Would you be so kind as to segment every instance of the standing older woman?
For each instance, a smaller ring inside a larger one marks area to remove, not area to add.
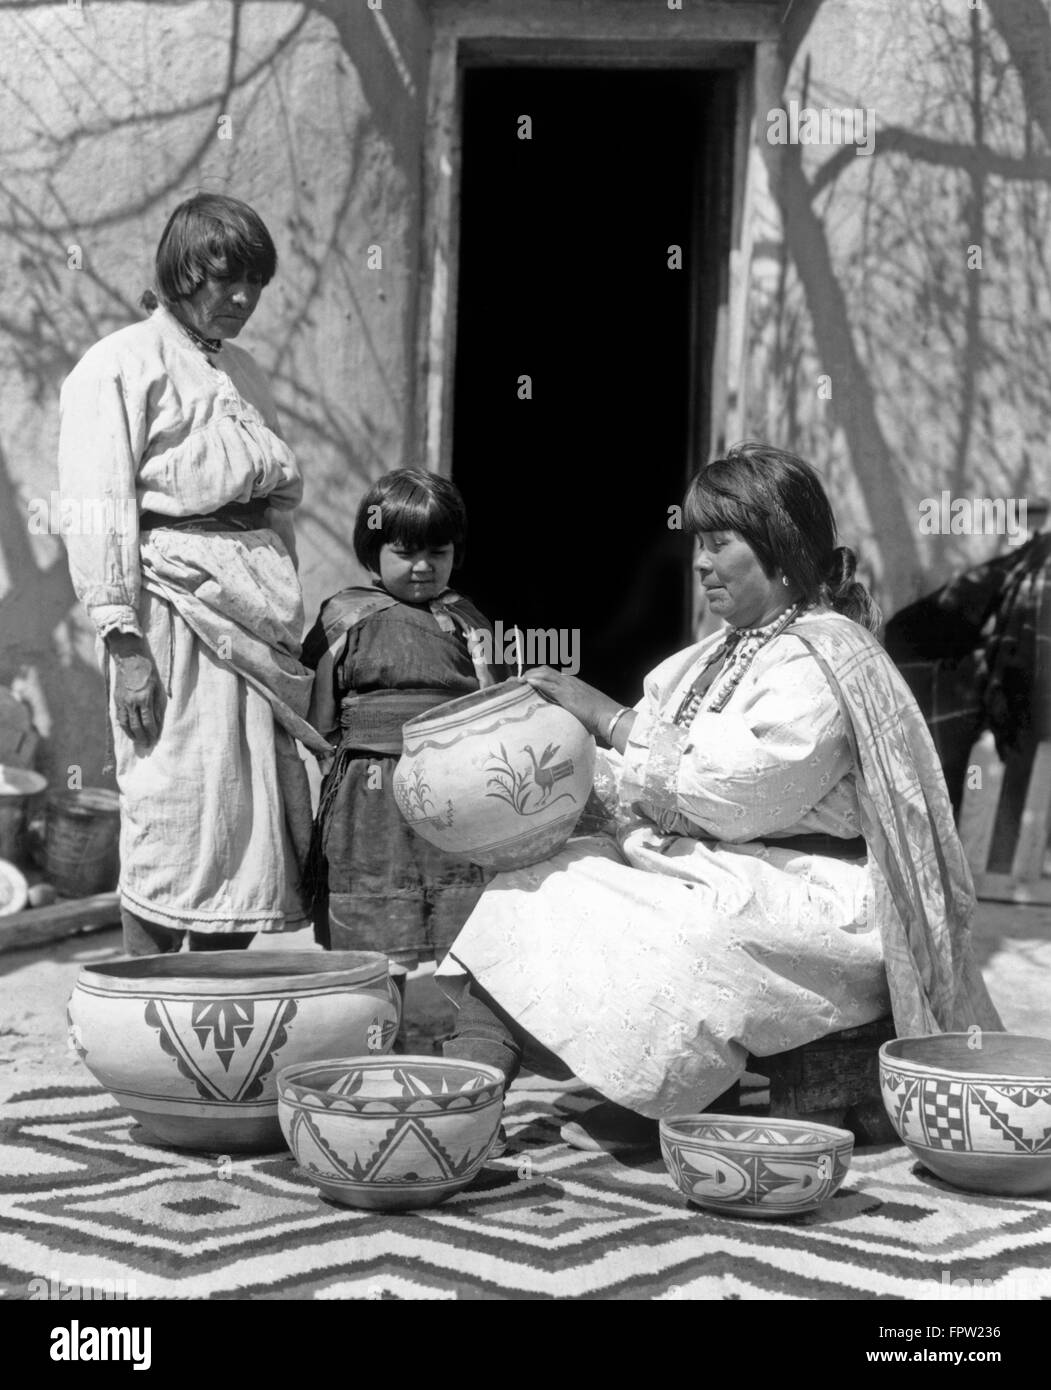
[[[744,444],[700,471],[685,499],[688,524],[700,542],[698,568],[712,611],[730,625],[657,667],[632,711],[576,679],[543,667],[526,678],[613,748],[606,770],[612,816],[609,834],[579,839],[544,864],[498,876],[483,896],[439,973],[470,975],[449,1054],[494,1062],[513,1076],[525,1049],[541,1050],[616,1103],[563,1132],[572,1143],[613,1145],[638,1133],[637,1118],[704,1109],[740,1077],[748,1054],[772,1055],[893,1012],[899,1033],[999,1024],[968,950],[973,891],[933,747],[915,702],[873,636],[879,613],[853,574],[853,554],[839,547],[828,499],[813,469],[790,453]]]
[[[150,318],[107,336],[88,351],[63,385],[59,485],[78,515],[107,521],[66,535],[74,587],[102,639],[121,806],[121,891],[125,950],[132,955],[177,950],[187,930],[191,949],[247,946],[255,933],[300,925],[299,867],[311,834],[309,796],[294,737],[320,752],[327,749],[305,720],[312,678],[298,660],[303,615],[290,516],[303,493],[299,466],[279,432],[274,404],[263,374],[248,353],[232,345],[276,270],[276,252],[265,225],[249,206],[231,197],[202,193],[177,207],[163,233],[156,257],[156,293],[143,296]]]

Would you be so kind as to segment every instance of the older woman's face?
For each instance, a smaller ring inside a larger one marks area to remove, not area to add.
[[[735,531],[699,532],[695,568],[705,590],[711,612],[736,627],[756,627],[771,621],[793,601],[789,589],[782,583],[779,575],[767,576],[751,546]]]
[[[256,309],[262,292],[262,283],[259,275],[241,268],[235,268],[229,277],[207,277],[190,298],[180,302],[176,309],[177,315],[202,337],[212,339],[235,338]]]

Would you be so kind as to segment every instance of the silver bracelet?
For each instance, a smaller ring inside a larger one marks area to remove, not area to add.
[[[632,712],[631,707],[622,707],[612,716],[605,735],[606,741],[612,748],[613,744],[613,735],[616,728],[621,719],[627,714]]]

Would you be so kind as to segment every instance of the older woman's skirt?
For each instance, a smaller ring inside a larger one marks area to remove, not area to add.
[[[609,836],[582,837],[542,864],[495,877],[438,974],[451,978],[466,969],[510,1016],[582,1079],[613,1100],[643,1114],[657,1116],[703,1109],[740,1078],[748,1054],[774,1055],[834,1031],[874,1021],[889,1012],[890,1004],[866,865],[757,845],[707,845],[689,837],[660,835],[650,826],[639,826],[622,835],[622,851]]]
[[[160,740],[145,754],[114,723],[114,745],[121,804],[121,893],[124,904],[139,916],[170,928],[209,932],[278,931],[307,925],[300,893],[300,860],[310,840],[310,803],[306,772],[292,737],[276,722],[270,702],[199,638],[170,603],[144,591],[139,609],[144,635],[164,689],[164,719]]]

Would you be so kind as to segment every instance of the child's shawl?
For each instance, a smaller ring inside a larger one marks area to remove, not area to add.
[[[319,617],[304,640],[300,662],[316,673],[309,718],[312,725],[325,735],[338,728],[339,718],[332,691],[333,671],[348,633],[367,619],[402,602],[377,585],[348,587],[323,602]],[[451,589],[447,589],[426,605],[443,631],[448,632],[489,629],[489,623],[470,601]]]
[[[873,871],[876,916],[881,934],[895,1025],[899,1036],[965,1030],[974,1025],[994,1030],[1003,1028],[970,949],[970,921],[976,906],[972,878],[956,829],[937,754],[915,700],[888,657],[865,629],[840,615],[815,616],[788,629],[810,648],[839,699],[855,751],[861,819]]]

